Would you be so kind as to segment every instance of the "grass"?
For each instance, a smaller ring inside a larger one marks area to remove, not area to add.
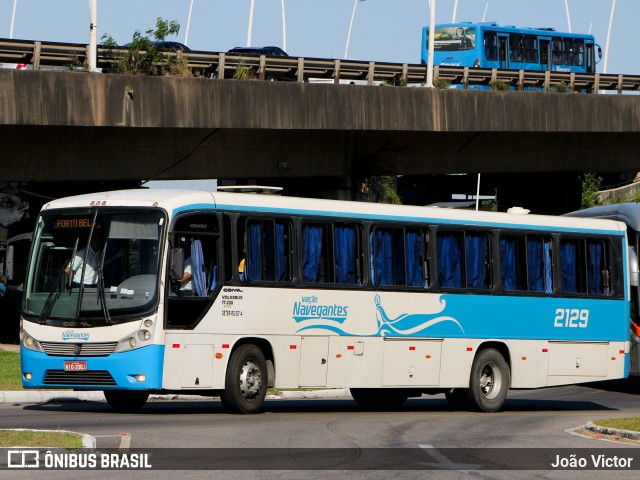
[[[22,390],[22,380],[20,370],[20,360],[19,353],[0,350],[0,391],[11,391]]]
[[[631,417],[627,418],[623,418],[607,419],[595,421],[591,422],[598,426],[631,431],[640,432],[640,417]]]
[[[83,448],[82,439],[80,435],[68,432],[30,431],[32,430],[0,430],[0,447],[4,448],[11,447],[44,447],[72,449]]]

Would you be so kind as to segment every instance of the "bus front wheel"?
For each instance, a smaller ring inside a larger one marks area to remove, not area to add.
[[[501,409],[507,396],[510,380],[510,374],[509,367],[501,353],[498,350],[491,348],[480,351],[473,362],[470,379],[470,384],[469,399],[473,405],[482,411],[487,412],[495,412]]]
[[[135,391],[113,390],[105,390],[103,392],[107,402],[113,409],[119,412],[134,412],[143,407],[148,398],[149,394],[144,391]]]
[[[256,413],[261,409],[266,394],[267,376],[266,360],[261,350],[253,344],[240,345],[232,354],[227,369],[225,380],[225,389],[221,397],[222,404],[230,410],[242,413]]]

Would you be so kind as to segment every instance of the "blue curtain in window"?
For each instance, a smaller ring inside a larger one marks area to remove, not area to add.
[[[392,231],[393,241],[392,245],[393,267],[393,285],[397,285],[406,286],[405,264],[406,262],[405,249],[405,242],[404,229],[394,228]]]
[[[336,226],[334,230],[335,266],[336,283],[349,284],[356,284],[356,232],[355,228],[348,226]]]
[[[515,247],[516,243],[515,238],[509,237],[502,237],[500,240],[500,251],[501,273],[501,279],[504,290],[511,291],[516,290],[517,286],[516,257]]]
[[[422,256],[422,236],[421,232],[407,231],[405,239],[406,243],[406,260],[407,282],[408,286],[418,287],[423,286],[425,281],[424,276],[424,268]]]
[[[287,258],[285,250],[285,225],[282,223],[276,223],[276,281],[289,281],[287,269]]]
[[[192,276],[195,290],[194,295],[204,297],[208,295],[206,277],[204,270],[204,260],[201,242],[199,239],[194,239],[191,243]]]
[[[375,284],[379,286],[393,285],[393,244],[392,233],[390,229],[384,229],[380,228],[375,230],[375,236],[374,240],[375,246],[374,252],[375,258]]]
[[[541,238],[535,237],[527,237],[527,251],[528,273],[529,290],[536,292],[543,292],[545,288],[544,279],[543,242]]]
[[[460,245],[458,241],[459,235],[452,233],[440,232],[437,237],[438,265],[438,277],[442,288],[462,288],[461,256]]]
[[[551,243],[551,239],[544,239],[544,265],[545,293],[552,293],[553,289],[552,270]]]
[[[573,241],[565,241],[561,243],[560,250],[561,273],[562,283],[562,287],[565,292],[577,292],[576,261],[577,263],[577,244]]]
[[[246,281],[253,281],[262,280],[262,273],[263,269],[262,264],[262,231],[261,224],[257,222],[249,222],[247,226],[247,246],[245,271]]]
[[[589,242],[588,247],[588,270],[589,294],[600,294],[604,293],[602,289],[602,268],[601,264],[603,249],[602,243],[598,242]]]
[[[270,221],[262,222],[263,234],[263,276],[262,280],[269,281],[274,281],[276,273],[276,255],[274,241],[274,223]]]
[[[468,233],[465,239],[466,246],[467,276],[467,284],[468,288],[485,288],[486,275],[487,235]]]
[[[322,234],[323,230],[322,226],[316,225],[304,225],[302,233],[303,263],[303,277],[305,282],[318,282],[319,278],[319,269],[321,257],[322,245]]]

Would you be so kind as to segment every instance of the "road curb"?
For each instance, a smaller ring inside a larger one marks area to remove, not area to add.
[[[35,403],[39,404],[48,403],[78,402],[83,401],[105,401],[104,394],[100,391],[88,391],[84,392],[62,391],[0,391],[0,403]]]
[[[583,428],[588,431],[605,435],[612,436],[617,436],[631,440],[640,441],[640,432],[617,429],[607,427],[597,426],[591,422],[587,422]]]

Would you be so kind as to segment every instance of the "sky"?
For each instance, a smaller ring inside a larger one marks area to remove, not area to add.
[[[409,63],[420,63],[421,28],[429,22],[429,0],[331,0],[284,0],[286,24],[286,51],[293,56],[329,58],[344,58],[350,22],[356,5],[347,58],[358,60]],[[612,0],[538,0],[534,2],[510,0],[458,0],[456,19],[460,21],[482,21],[486,9],[486,21],[525,27],[552,27],[559,31],[568,31],[569,20],[573,33],[592,33],[605,52]],[[17,39],[85,43],[89,43],[89,0],[17,0],[13,37]],[[96,0],[98,5],[98,40],[106,33],[122,44],[129,42],[135,30],[143,32],[154,27],[158,17],[179,22],[181,29],[175,40],[184,43],[191,0]],[[251,0],[194,0],[187,45],[193,50],[226,51],[234,46],[246,46]],[[640,0],[617,0],[612,25],[606,73],[623,74],[640,74],[640,54],[630,48],[636,45],[635,33],[640,15]],[[282,0],[255,0],[251,43],[255,46],[268,45],[284,46],[282,14]],[[0,37],[9,38],[14,0],[0,0]],[[452,20],[455,0],[435,0],[436,4],[436,23],[446,23]],[[603,73],[604,59],[598,66],[598,71]]]

